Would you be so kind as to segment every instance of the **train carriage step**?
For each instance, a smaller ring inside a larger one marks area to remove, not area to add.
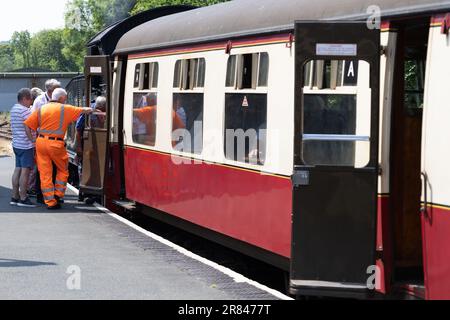
[[[129,211],[135,211],[136,209],[136,204],[134,201],[124,200],[114,200],[113,202],[114,204],[119,206]]]
[[[426,298],[425,293],[425,287],[423,283],[423,282],[412,283],[408,283],[404,282],[406,283],[398,283],[394,286],[393,291],[394,291],[394,295],[403,299],[416,299],[423,300]]]

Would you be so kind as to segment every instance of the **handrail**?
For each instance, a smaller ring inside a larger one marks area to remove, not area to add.
[[[340,135],[320,134],[304,134],[303,137],[303,141],[359,141],[370,142],[370,136],[347,135]]]

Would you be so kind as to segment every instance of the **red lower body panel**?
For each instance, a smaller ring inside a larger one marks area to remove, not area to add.
[[[450,208],[444,208],[436,207],[429,207],[427,211],[427,216],[422,216],[422,220],[424,245],[424,260],[426,295],[426,299],[450,299],[450,212]]]
[[[262,174],[247,170],[219,165],[202,163],[177,164],[170,155],[128,147],[125,152],[125,174],[127,197],[131,200],[159,210],[222,234],[285,257],[290,257],[291,248],[292,208],[292,185],[290,179],[282,177]]]

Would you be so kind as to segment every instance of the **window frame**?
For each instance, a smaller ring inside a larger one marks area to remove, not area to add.
[[[189,156],[190,157],[200,157],[203,155],[205,148],[204,124],[205,118],[205,90],[207,78],[206,76],[207,66],[207,58],[204,56],[195,56],[190,58],[178,59],[176,60],[173,66],[173,72],[174,76],[171,97],[172,104],[170,109],[173,113],[174,107],[175,95],[201,94],[203,99],[202,108],[202,147],[200,153],[190,152],[177,150],[172,146],[171,150],[176,154]],[[174,122],[172,118],[170,126],[170,132],[171,134],[170,139],[171,143],[173,142],[172,137],[174,130]],[[199,68],[203,59],[203,76],[204,77],[199,77]],[[203,78],[203,82],[202,86],[198,86],[198,79]],[[178,78],[178,86],[176,86],[175,78]],[[180,68],[177,75],[177,66],[181,67]],[[192,68],[194,70],[187,70]],[[190,83],[187,83],[188,79]]]
[[[310,71],[311,73],[309,76],[311,82],[303,88],[303,97],[310,95],[354,95],[356,99],[356,113],[360,107],[358,105],[360,91],[364,91],[363,82],[363,78],[361,78],[359,72],[361,70],[358,66],[358,76],[356,85],[344,85],[345,72],[345,64],[342,65],[343,70],[341,74],[341,86],[336,86],[336,88],[325,88],[325,89],[315,86],[318,74],[314,63]],[[338,134],[321,134],[313,133],[309,134],[302,131],[302,153],[301,151],[302,162],[307,165],[322,167],[339,167],[343,168],[349,166],[344,166],[336,164],[312,164],[305,161],[304,149],[305,143],[313,141],[340,141],[355,142],[355,144],[359,142],[366,142],[371,143],[373,138],[371,135],[367,136],[358,134],[356,131],[354,135]],[[358,62],[363,62],[368,64],[369,68],[369,90],[371,90],[370,83],[370,68],[372,67],[369,61],[362,59],[358,59]],[[306,69],[308,64],[319,60],[310,59],[305,63],[303,68]],[[362,167],[354,165],[354,168],[364,168],[370,165],[370,158],[367,163]],[[373,123],[373,119],[369,118],[369,131]],[[303,109],[302,121],[305,121],[304,112]],[[345,61],[345,59],[340,60],[333,60],[334,61]],[[330,77],[330,85],[333,81]],[[306,78],[306,74],[302,75]],[[370,107],[373,108],[372,104]]]
[[[267,51],[255,51],[251,52],[245,52],[234,54],[229,54],[226,65],[225,86],[225,93],[239,92],[260,93],[268,93],[268,89],[270,81],[270,53]],[[246,55],[252,55],[252,88],[243,88],[244,70],[244,60]],[[268,83],[264,86],[260,86],[261,72],[261,55],[263,54],[267,56],[267,77],[266,81]],[[234,84],[231,86],[228,85],[229,71],[234,69],[234,74],[231,80],[234,80]],[[235,56],[235,61],[234,66],[230,66],[230,60]],[[256,64],[256,68],[254,67]]]
[[[206,59],[203,55],[202,57],[197,57],[184,59],[180,59],[176,60],[173,70],[174,70],[174,74],[173,83],[172,89],[173,93],[187,93],[191,92],[200,93],[204,93],[204,89],[206,84]],[[203,67],[202,77],[200,77],[200,72],[201,60],[203,60]],[[199,79],[203,79],[203,84],[199,87]],[[179,70],[177,72],[177,66],[180,66]]]
[[[158,106],[160,77],[159,66],[161,61],[153,60],[152,61],[140,62],[136,63],[134,77],[134,81],[136,81],[136,70],[139,65],[140,71],[139,87],[133,87],[131,94],[132,103],[131,114],[131,140],[134,145],[138,145],[147,148],[156,148],[158,141],[158,118],[159,110]],[[149,145],[137,142],[134,139],[133,129],[134,115],[133,113],[135,109],[134,102],[134,98],[135,94],[148,94],[150,93],[156,94],[157,100],[157,112],[155,124],[156,125],[155,134],[155,142],[153,145]],[[140,79],[144,78],[142,72],[142,66],[146,66],[144,65],[149,65],[149,77],[148,81],[149,89],[142,89],[143,81]],[[154,81],[155,69],[157,71],[156,88],[154,85]]]

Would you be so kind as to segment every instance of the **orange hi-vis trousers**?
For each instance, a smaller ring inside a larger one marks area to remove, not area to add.
[[[58,203],[55,197],[56,196],[63,199],[66,191],[69,174],[68,168],[69,160],[64,141],[52,140],[45,137],[39,137],[36,142],[37,164],[41,180],[41,188],[46,205],[50,207],[56,206]],[[55,185],[52,180],[53,177],[53,163],[57,167],[57,171]]]

